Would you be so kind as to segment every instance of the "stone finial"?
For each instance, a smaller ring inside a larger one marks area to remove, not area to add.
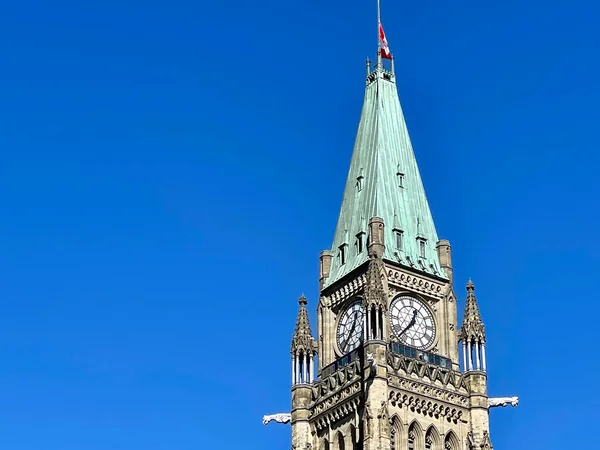
[[[368,253],[371,258],[375,255],[381,258],[383,256],[385,248],[384,229],[384,222],[382,218],[378,217],[372,217],[369,221],[368,225],[369,233]]]
[[[467,292],[471,294],[474,293],[475,287],[471,279],[469,279],[466,286]]]
[[[384,267],[382,259],[378,254],[374,254],[369,261],[366,276],[365,295],[364,302],[366,307],[365,311],[370,307],[375,306],[385,310],[387,306],[385,290],[384,284],[382,279]]]
[[[308,313],[306,308],[307,302],[306,298],[303,293],[298,301],[299,305],[299,309],[297,317],[296,325],[292,341],[291,350],[292,354],[299,350],[303,350],[309,354],[314,353],[314,341],[309,321]]]
[[[467,293],[467,297],[463,322],[461,329],[461,339],[466,342],[471,341],[477,341],[484,344],[486,340],[485,334],[485,330],[474,292],[476,288],[470,278],[466,286]]]
[[[323,284],[328,277],[330,273],[333,256],[333,252],[330,250],[323,250],[320,255],[320,284],[322,289]]]
[[[449,241],[445,239],[440,239],[436,244],[436,248],[440,264],[446,275],[452,283],[453,277],[452,261],[451,250],[451,246]]]

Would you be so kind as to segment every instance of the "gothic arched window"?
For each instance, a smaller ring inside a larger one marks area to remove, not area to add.
[[[403,427],[401,422],[398,416],[394,416],[390,421],[390,450],[404,450],[402,445],[403,439],[402,433]]]
[[[447,450],[459,450],[459,447],[460,448],[458,439],[455,434],[451,431],[449,431],[446,435],[444,442],[444,449]]]
[[[352,444],[352,450],[360,450],[359,446],[357,429],[352,425],[350,429],[350,433]]]
[[[345,450],[345,443],[343,434],[340,432],[338,432],[337,435],[337,450]]]
[[[413,430],[410,430],[408,436],[408,450],[414,450],[415,448],[415,438],[416,438],[415,434]]]
[[[420,425],[417,421],[413,421],[409,427],[408,432],[408,440],[406,448],[409,450],[424,450],[425,445],[424,440],[424,434],[422,429]]]
[[[427,431],[425,437],[425,450],[440,450],[440,445],[441,439],[438,432],[436,428],[432,424]]]

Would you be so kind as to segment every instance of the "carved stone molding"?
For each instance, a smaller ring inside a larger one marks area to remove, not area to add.
[[[326,307],[330,308],[344,302],[357,294],[362,292],[366,282],[366,274],[364,273],[350,280],[326,296],[322,296],[320,302]]]
[[[315,406],[311,410],[310,417],[314,422],[316,427],[320,430],[358,411],[361,401],[360,395],[355,395],[360,392],[360,383],[359,381],[348,387]]]
[[[399,269],[387,267],[386,270],[388,283],[392,283],[403,288],[440,299],[443,299],[446,293],[446,283],[429,279],[415,274],[409,273]]]
[[[467,411],[466,406],[460,406],[450,405],[445,402],[440,402],[418,395],[392,390],[390,393],[390,403],[394,406],[410,409],[413,412],[426,416],[438,418],[442,417],[451,422],[456,423],[461,422],[466,423]]]
[[[409,395],[413,394],[436,399],[436,400],[456,406],[465,408],[468,407],[468,396],[460,393],[450,391],[434,386],[429,385],[412,380],[399,379],[397,383],[393,383],[396,387],[407,392],[403,392],[394,390],[390,390],[390,400],[398,401],[401,395]],[[394,399],[392,397],[392,393],[396,393]]]
[[[357,360],[351,362],[346,366],[340,368],[332,374],[315,383],[311,386],[313,405],[325,400],[356,380],[360,378],[361,371],[360,362],[361,361]]]
[[[421,378],[427,378],[432,382],[438,381],[445,387],[452,386],[456,389],[462,389],[467,393],[467,387],[462,373],[449,369],[443,368],[435,365],[420,361],[390,352],[387,352],[387,362],[396,374],[400,374],[408,376],[414,374]]]

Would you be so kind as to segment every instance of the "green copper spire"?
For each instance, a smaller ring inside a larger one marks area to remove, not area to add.
[[[385,71],[379,63],[373,72],[368,75],[363,106],[352,158],[332,247],[333,254],[330,271],[323,287],[330,285],[367,261],[368,220],[374,217],[382,217],[385,227],[385,250],[382,259],[419,271],[445,278],[436,249],[438,239],[397,92],[394,73]]]

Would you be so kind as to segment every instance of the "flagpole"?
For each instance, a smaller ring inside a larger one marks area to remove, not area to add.
[[[381,24],[380,11],[380,0],[377,0],[377,32],[378,42],[377,59],[377,63],[376,70],[380,70],[382,62],[381,55],[381,49],[380,28]]]

